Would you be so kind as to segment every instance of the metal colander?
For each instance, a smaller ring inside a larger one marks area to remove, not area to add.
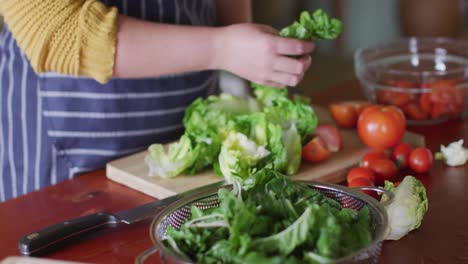
[[[371,219],[371,231],[373,236],[373,240],[368,247],[360,250],[351,255],[336,260],[336,263],[376,263],[381,251],[381,246],[387,231],[387,215],[385,210],[379,202],[368,195],[364,194],[357,190],[338,185],[312,182],[303,182],[312,188],[317,190],[327,197],[335,200],[340,203],[343,208],[347,208],[359,210],[365,206],[369,208]],[[159,249],[162,263],[194,263],[185,259],[163,244],[162,240],[166,234],[167,227],[171,226],[177,229],[180,228],[191,215],[191,206],[196,206],[201,209],[205,209],[219,206],[220,202],[217,193],[220,188],[225,188],[232,189],[231,185],[220,187],[214,187],[182,198],[171,204],[158,214],[153,221],[150,230],[150,235],[155,247]],[[366,187],[364,189],[369,189],[379,192],[386,192],[380,188]]]

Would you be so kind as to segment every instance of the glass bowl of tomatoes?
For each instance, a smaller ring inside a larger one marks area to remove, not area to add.
[[[452,118],[458,118],[468,111],[468,43],[458,40],[446,38],[423,38],[414,37],[393,41],[357,50],[354,56],[355,72],[365,95],[369,101],[379,104],[397,106],[402,110],[406,117],[408,124],[412,125],[441,123]]]

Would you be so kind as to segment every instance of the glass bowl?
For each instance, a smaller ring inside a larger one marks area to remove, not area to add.
[[[468,111],[468,43],[448,38],[413,38],[402,39],[357,50],[354,57],[355,72],[366,98],[373,103],[397,106],[403,111],[410,125],[429,124],[441,123],[452,118],[459,118]]]

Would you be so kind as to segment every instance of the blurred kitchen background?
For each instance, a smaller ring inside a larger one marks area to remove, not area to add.
[[[307,10],[312,11],[318,8],[322,8],[330,15],[343,21],[343,32],[340,38],[334,41],[321,41],[317,43],[317,48],[313,56],[313,63],[305,78],[297,89],[306,94],[315,93],[346,80],[354,79],[353,55],[356,49],[383,42],[409,36],[441,36],[468,40],[468,0],[329,0],[254,0],[254,22],[269,24],[279,29],[289,24],[298,17],[301,10]]]
[[[343,81],[354,78],[353,59],[353,54],[356,49],[377,43],[408,36],[441,36],[464,39],[468,41],[468,0],[329,0],[253,0],[254,12],[254,22],[267,24],[279,29],[288,25],[298,17],[301,10],[308,10],[312,11],[318,8],[322,8],[332,16],[342,20],[344,26],[342,35],[337,41],[318,41],[316,51],[313,55],[313,63],[304,80],[299,86],[300,91],[312,91],[316,92]],[[3,20],[0,16],[0,26]]]

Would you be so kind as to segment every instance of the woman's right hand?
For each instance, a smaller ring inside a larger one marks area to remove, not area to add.
[[[314,49],[314,45],[312,42],[280,37],[277,30],[266,25],[248,24],[238,24],[221,28],[215,50],[214,67],[228,71],[256,83],[275,87],[296,86],[302,79],[305,73],[311,64],[311,59],[310,55]]]

